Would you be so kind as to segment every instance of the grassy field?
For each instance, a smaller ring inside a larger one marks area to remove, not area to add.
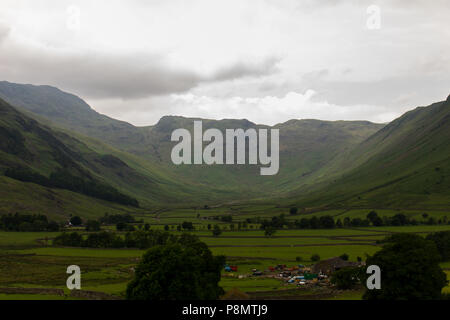
[[[14,232],[0,232],[0,249],[11,248],[36,246],[40,245],[40,241],[45,242],[45,238],[51,238],[57,235],[59,233],[51,232],[22,232],[18,233]]]
[[[361,299],[362,291],[338,292],[325,296],[315,292],[292,291],[292,287],[277,279],[249,277],[253,269],[265,270],[270,266],[281,264],[292,266],[300,263],[310,265],[312,254],[318,254],[322,260],[348,253],[350,261],[356,261],[358,257],[365,258],[381,248],[375,243],[387,235],[398,232],[413,232],[425,235],[430,232],[450,230],[450,226],[412,226],[408,227],[390,227],[346,228],[326,230],[278,230],[273,237],[267,238],[261,230],[224,231],[219,237],[213,237],[210,231],[204,230],[194,231],[210,248],[215,255],[226,255],[228,264],[238,265],[238,273],[224,273],[220,284],[226,291],[236,288],[251,295],[264,295],[265,291],[269,296],[278,295],[300,295],[304,298],[312,298],[346,300]],[[0,295],[0,299],[73,299],[65,287],[66,267],[73,264],[80,266],[82,271],[82,289],[123,297],[128,282],[132,279],[133,269],[145,251],[134,249],[61,248],[51,246],[51,239],[60,233],[40,232],[0,232]],[[67,296],[59,296],[48,294],[4,294],[1,290],[5,288],[56,288],[65,290]],[[442,267],[450,278],[450,263],[443,263]],[[189,212],[174,212],[179,218],[184,219],[182,214],[189,214]],[[151,229],[160,229],[161,225],[152,224]],[[443,291],[450,292],[449,285]],[[146,219],[155,219],[146,215]],[[177,230],[172,233],[181,234]],[[300,257],[301,262],[296,261]]]

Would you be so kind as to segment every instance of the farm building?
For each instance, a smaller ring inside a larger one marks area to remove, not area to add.
[[[329,274],[328,275],[336,271],[345,267],[354,267],[359,266],[359,263],[344,260],[339,257],[336,257],[321,261],[315,264],[312,268],[312,272],[315,273],[319,274],[320,273],[325,274]]]

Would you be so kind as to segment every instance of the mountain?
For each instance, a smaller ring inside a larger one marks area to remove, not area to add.
[[[259,166],[241,165],[229,166],[186,165],[174,166],[170,159],[171,148],[177,143],[170,141],[172,131],[179,128],[185,128],[192,132],[193,120],[202,120],[204,129],[216,128],[221,130],[239,128],[270,129],[271,127],[255,124],[247,120],[236,120],[230,119],[220,120],[198,119],[171,116],[163,117],[155,126],[139,127],[99,114],[78,97],[53,87],[16,84],[7,82],[0,82],[0,97],[21,109],[40,119],[50,121],[51,125],[70,130],[78,134],[98,140],[124,152],[136,156],[140,162],[152,168],[152,172],[160,172],[162,177],[169,177],[173,181],[178,181],[186,188],[192,187],[187,196],[177,195],[177,202],[185,203],[188,199],[195,202],[223,202],[245,199],[275,197],[314,182],[323,168],[328,166],[338,155],[351,149],[384,126],[364,121],[340,121],[292,120],[272,127],[280,130],[280,172],[274,176],[259,176]],[[91,144],[80,135],[78,138],[95,147],[95,143]],[[168,193],[172,195],[179,188],[172,188]]]
[[[64,92],[54,87],[44,85],[40,86],[36,86],[28,84],[17,84],[4,81],[0,81],[0,98],[6,101],[13,106],[23,111],[28,111],[71,131],[74,131],[87,136],[99,139],[113,146],[119,147],[123,150],[132,150],[133,145],[140,144],[145,140],[144,130],[135,127],[128,123],[110,118],[95,111],[84,101],[78,97],[72,94]]]
[[[219,120],[197,119],[178,117],[164,117],[154,126],[148,128],[148,138],[153,151],[152,156],[167,164],[177,175],[208,185],[219,182],[226,190],[241,190],[238,192],[247,194],[247,197],[262,197],[280,195],[300,185],[308,183],[314,180],[319,169],[327,165],[342,152],[350,149],[384,126],[364,121],[330,121],[308,120],[292,120],[272,127],[261,125],[257,125],[247,120],[235,120],[231,119]],[[216,128],[223,132],[227,129],[234,129],[241,128],[245,130],[251,128],[258,129],[279,129],[280,135],[280,169],[278,174],[273,176],[260,176],[259,166],[237,165],[210,166],[206,165],[176,166],[171,164],[170,153],[174,143],[170,141],[170,135],[176,128],[187,128],[193,136],[193,120],[202,120],[203,131],[212,128]]]
[[[336,172],[340,168],[346,168],[341,176],[314,186],[314,190],[308,192],[300,189],[294,192],[296,201],[305,205],[322,205],[352,207],[427,208],[434,209],[449,209],[450,202],[450,97],[445,101],[435,103],[427,107],[419,107],[406,113],[383,128],[350,151],[334,161],[328,170]]]
[[[74,176],[108,186],[121,194],[137,200],[145,208],[213,204],[255,201],[307,207],[348,207],[425,208],[445,209],[449,207],[449,158],[450,152],[449,99],[424,107],[417,108],[386,125],[362,121],[291,120],[271,127],[256,124],[244,119],[232,119],[216,120],[166,116],[153,126],[139,127],[101,115],[79,98],[53,87],[16,84],[0,81],[0,97],[17,107],[20,112],[9,106],[0,127],[2,136],[0,159],[0,169],[16,168],[17,164],[49,179],[63,168]],[[171,151],[176,142],[170,141],[171,133],[177,128],[186,128],[192,133],[194,120],[202,120],[204,130],[215,127],[223,132],[227,129],[280,129],[280,171],[275,176],[260,176],[259,165],[173,165],[170,158]],[[61,191],[55,185],[44,182],[50,189]]]
[[[24,211],[33,212],[43,209],[52,215],[56,215],[74,211],[68,207],[80,208],[79,204],[75,205],[73,199],[85,204],[86,211],[91,212],[93,208],[99,208],[97,216],[109,211],[136,211],[140,205],[148,208],[163,203],[173,203],[178,199],[191,195],[195,196],[198,192],[187,186],[181,181],[163,175],[154,168],[133,156],[117,150],[96,141],[85,143],[72,134],[47,126],[25,115],[4,101],[0,99],[0,175],[0,212]],[[41,198],[35,195],[42,194]]]

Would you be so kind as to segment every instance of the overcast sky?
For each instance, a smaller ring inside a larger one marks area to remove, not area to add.
[[[450,0],[361,0],[357,1],[329,0],[202,0],[109,1],[47,0],[0,0],[0,79],[12,82],[53,85],[84,98],[96,111],[139,125],[152,125],[165,115],[179,115],[219,119],[224,118],[246,118],[254,122],[271,125],[291,119],[312,118],[327,120],[370,120],[376,122],[386,122],[417,106],[445,99],[450,92]]]

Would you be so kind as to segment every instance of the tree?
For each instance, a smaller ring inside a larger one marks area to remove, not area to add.
[[[406,216],[403,214],[395,214],[391,219],[391,225],[396,226],[402,226],[406,224],[407,224],[408,220]]]
[[[100,222],[96,220],[88,220],[86,224],[86,231],[92,232],[95,231],[100,231],[101,227],[100,226]]]
[[[151,224],[147,223],[144,225],[144,230],[147,231],[149,231],[151,226],[149,225]]]
[[[276,233],[276,229],[272,228],[274,227],[268,226],[270,227],[266,227],[264,231],[265,236],[267,237],[271,237]]]
[[[218,237],[222,232],[219,226],[218,225],[214,225],[212,232],[212,234],[214,237]]]
[[[340,258],[345,261],[348,261],[349,259],[349,255],[345,253],[341,255]]]
[[[169,226],[167,225],[165,225],[164,228],[165,231],[169,231]]]
[[[134,279],[129,283],[126,292],[127,299],[134,300],[216,300],[224,293],[223,289],[218,285],[221,277],[221,271],[226,259],[222,256],[213,256],[211,252],[205,244],[192,238],[192,240],[183,239],[175,243],[171,243],[164,245],[158,245],[148,250],[144,255],[136,270]]]
[[[47,230],[52,232],[56,232],[59,231],[59,227],[58,223],[54,222],[55,221],[50,221],[47,226]]]
[[[351,289],[361,281],[361,276],[363,273],[361,268],[345,267],[333,273],[330,280],[333,284],[337,286],[338,289],[345,290]]]
[[[182,227],[184,230],[188,230],[190,231],[194,229],[193,223],[192,222],[185,221],[182,223]]]
[[[349,217],[345,217],[344,220],[343,224],[347,227],[348,226],[350,226],[351,221]]]
[[[313,254],[310,259],[312,262],[316,262],[320,261],[320,256],[317,254]]]
[[[310,227],[310,223],[309,219],[306,218],[302,218],[299,223],[300,228],[302,229],[306,229]]]
[[[71,216],[70,223],[74,226],[80,226],[82,223],[82,219],[78,216],[73,216],[72,218]]]
[[[127,225],[125,222],[118,222],[116,225],[116,230],[119,231],[124,231],[126,229]]]
[[[309,224],[310,222],[310,227],[313,229],[318,229],[320,227],[319,220],[316,216],[315,216],[311,218]]]
[[[441,231],[443,232],[438,232],[430,234],[425,239],[430,240],[434,242],[440,255],[441,255],[442,260],[440,261],[450,261],[450,231]]]
[[[335,223],[333,218],[330,216],[323,216],[319,218],[319,224],[321,228],[331,229],[335,227]]]
[[[377,212],[372,210],[373,211],[370,211],[367,215],[367,219],[371,222],[373,223],[376,218],[378,218],[378,216]]]
[[[297,256],[296,258],[296,262],[302,262],[303,260],[304,259],[300,256]]]
[[[374,226],[383,226],[383,219],[378,216],[376,217],[372,220],[373,227]]]
[[[208,230],[211,230],[211,226],[212,228],[211,224],[208,224],[207,227]]]
[[[381,278],[381,289],[377,290],[367,290],[362,298],[370,300],[421,300],[440,299],[442,288],[447,285],[446,275],[439,266],[440,256],[435,244],[431,241],[425,239],[418,235],[402,233],[395,234],[386,239],[383,248],[372,256],[367,258],[367,265],[378,265],[382,271]]]
[[[290,210],[290,214],[292,215],[296,215],[298,212],[298,208],[296,207],[291,207]]]

